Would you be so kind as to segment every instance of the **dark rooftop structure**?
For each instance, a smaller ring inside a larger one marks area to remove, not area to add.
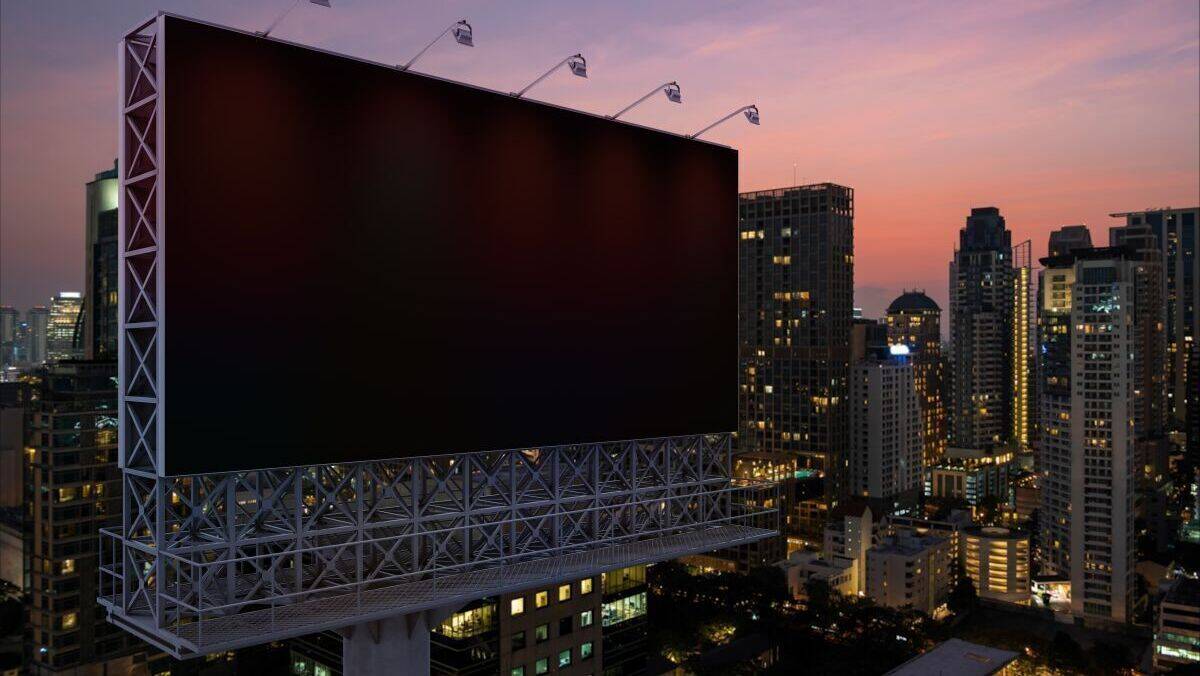
[[[923,676],[939,674],[961,676],[987,676],[998,673],[1018,657],[1018,653],[972,643],[955,638],[940,644],[934,648],[888,672],[885,676]]]
[[[890,304],[887,309],[888,313],[907,311],[931,310],[940,311],[940,306],[922,291],[914,290],[910,291],[905,291]]]

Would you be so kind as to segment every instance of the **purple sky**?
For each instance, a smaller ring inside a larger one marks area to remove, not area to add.
[[[1088,223],[1096,240],[1105,241],[1110,212],[1200,203],[1200,12],[1196,2],[1084,2],[914,3],[496,2],[405,3],[392,0],[334,0],[333,11],[304,3],[275,30],[280,37],[384,62],[404,62],[440,29],[465,16],[476,27],[474,50],[443,42],[427,53],[416,69],[506,91],[518,89],[565,55],[582,51],[590,62],[588,81],[557,74],[532,91],[533,97],[596,112],[612,113],[663,80],[679,80],[685,103],[677,107],[657,97],[627,115],[634,121],[688,134],[742,104],[757,102],[763,114],[761,128],[734,121],[713,131],[709,138],[741,149],[741,189],[772,188],[799,182],[835,181],[856,188],[856,281],[858,302],[873,317],[903,288],[923,287],[944,306],[947,266],[958,229],[972,206],[996,205],[1006,217],[1017,241],[1033,238],[1035,255],[1042,255],[1048,230],[1066,223]],[[6,0],[0,5],[0,303],[24,308],[46,302],[55,291],[82,289],[84,183],[111,164],[116,146],[116,43],[122,32],[160,8],[237,27],[260,29],[291,1],[97,2]]]

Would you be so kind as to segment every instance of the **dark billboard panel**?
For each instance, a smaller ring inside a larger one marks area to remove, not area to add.
[[[167,475],[730,431],[736,428],[736,152],[732,149],[169,16],[165,23],[164,175],[164,395],[161,397]]]

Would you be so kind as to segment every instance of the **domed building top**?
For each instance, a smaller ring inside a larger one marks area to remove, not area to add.
[[[941,310],[937,303],[921,291],[914,290],[912,291],[905,291],[890,304],[887,309],[887,313],[931,310],[940,312]]]

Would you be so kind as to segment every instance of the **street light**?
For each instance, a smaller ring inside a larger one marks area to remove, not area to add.
[[[469,47],[473,47],[473,34],[471,25],[464,19],[463,19],[444,30],[419,52],[408,62],[399,68],[405,71],[409,70],[416,61],[431,47],[439,40],[448,33],[452,33],[455,40],[460,44]]]
[[[611,119],[617,119],[622,115],[643,102],[660,90],[662,90],[668,100],[674,103],[681,103],[681,93],[680,88],[677,82],[673,81],[657,86],[648,93],[617,113],[611,116]]]
[[[759,112],[756,106],[752,104],[738,109],[720,119],[690,136],[689,138],[697,138],[704,133],[722,123],[734,117],[740,113],[744,113],[746,118],[751,124],[758,125],[760,124]]]
[[[546,78],[563,65],[567,65],[575,76],[587,78],[586,61],[582,54],[575,54],[563,60],[535,80],[519,92],[513,94],[515,97],[520,98],[533,87]]]
[[[302,0],[296,0],[289,7],[274,20],[266,30],[259,33],[260,37],[267,37],[276,26],[293,10],[299,5]],[[312,4],[318,5],[323,7],[330,8],[331,4],[330,0],[307,0]]]

